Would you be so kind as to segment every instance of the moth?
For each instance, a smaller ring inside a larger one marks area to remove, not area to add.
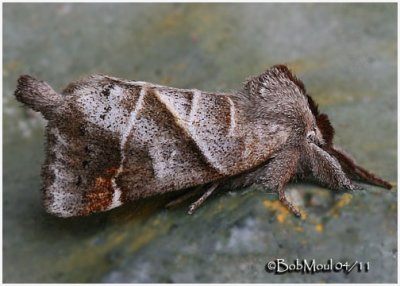
[[[230,93],[213,93],[192,89],[180,89],[139,81],[130,81],[104,75],[93,75],[71,83],[59,94],[46,83],[27,75],[20,76],[15,94],[16,99],[32,109],[41,113],[48,122],[46,129],[47,145],[45,162],[42,168],[44,206],[49,213],[62,217],[81,216],[112,209],[128,202],[173,191],[186,190],[182,196],[168,205],[173,205],[197,194],[198,198],[190,207],[188,213],[193,213],[211,194],[222,189],[239,189],[255,184],[277,191],[280,201],[298,217],[301,212],[285,197],[285,187],[290,181],[301,180],[312,181],[334,190],[354,190],[359,189],[354,180],[391,189],[390,184],[357,164],[350,156],[333,144],[334,130],[326,114],[321,113],[301,82],[285,65],[275,65],[259,75],[248,79],[240,90]]]

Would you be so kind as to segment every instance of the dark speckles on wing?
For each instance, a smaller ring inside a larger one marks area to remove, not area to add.
[[[74,160],[62,164],[72,172],[71,183],[74,193],[73,198],[78,201],[75,206],[83,213],[104,210],[115,203],[115,185],[120,190],[121,196],[117,199],[123,202],[135,199],[203,184],[246,171],[265,161],[279,142],[273,142],[268,139],[269,133],[255,131],[261,128],[250,128],[243,124],[241,111],[236,108],[234,99],[225,94],[204,93],[196,90],[184,90],[158,86],[151,84],[119,81],[95,75],[88,82],[84,82],[66,89],[66,100],[69,106],[66,117],[71,118],[57,125],[61,133],[75,140],[68,150]],[[54,179],[54,173],[47,168],[46,173],[50,185]]]
[[[121,106],[121,107],[127,111],[127,114],[134,110],[137,103],[138,97],[139,99],[140,92],[142,89],[142,87],[138,86],[130,86],[125,89],[125,96],[120,100]]]
[[[126,86],[105,78],[98,78],[98,86],[85,86],[80,89],[79,97],[77,101],[83,113],[87,115],[88,120],[92,123],[100,126],[107,130],[121,134],[125,131],[131,114],[137,103],[137,102],[141,88],[140,86],[130,86],[128,89]]]
[[[182,127],[176,124],[176,118],[159,98],[156,94],[156,90],[149,88],[143,99],[143,105],[139,112],[137,112],[135,123],[132,127],[125,146],[126,160],[123,167],[123,172],[116,182],[123,188],[132,188],[133,186],[140,189],[140,194],[129,194],[133,197],[140,196],[152,195],[156,192],[164,192],[170,190],[176,190],[214,178],[220,177],[220,174],[209,165],[200,151],[196,148],[196,144],[193,140]]]
[[[112,83],[108,84],[104,87],[103,88],[100,93],[101,96],[108,97],[110,96],[110,90],[115,86],[113,85],[115,84]]]

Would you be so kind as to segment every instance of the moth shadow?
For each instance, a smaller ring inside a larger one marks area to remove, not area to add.
[[[37,220],[38,224],[36,226],[46,232],[51,232],[54,236],[59,237],[73,236],[78,239],[92,236],[110,229],[136,223],[144,223],[153,216],[165,213],[170,213],[175,215],[180,214],[191,217],[188,213],[190,205],[199,198],[201,194],[194,195],[171,206],[169,204],[178,200],[188,192],[188,190],[181,190],[172,193],[162,194],[130,202],[124,205],[106,212],[95,213],[87,216],[83,216],[67,218],[60,218],[46,213],[42,210],[41,218]],[[289,184],[285,194],[295,203],[301,205],[308,212],[318,215],[327,215],[334,206],[336,201],[345,193],[355,193],[346,191],[335,191],[310,183],[305,183],[295,182]],[[197,209],[195,213],[200,211],[209,203],[219,199],[224,196],[244,196],[248,193],[253,193],[252,198],[254,201],[258,197],[262,200],[278,201],[278,194],[270,190],[261,190],[258,188],[244,188],[234,190],[222,189],[208,198],[206,202]],[[268,194],[266,198],[262,193]]]
[[[64,237],[72,234],[76,238],[82,238],[89,237],[112,228],[123,226],[135,222],[143,222],[152,216],[157,214],[161,211],[166,210],[165,205],[177,194],[163,194],[156,196],[133,201],[111,210],[110,211],[94,213],[87,216],[80,216],[65,218],[57,217],[47,213],[43,210],[39,216],[36,226],[37,228],[41,228],[44,232],[50,232],[54,234],[54,236]]]

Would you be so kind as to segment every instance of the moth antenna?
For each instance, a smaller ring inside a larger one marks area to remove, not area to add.
[[[34,110],[39,112],[43,114],[46,119],[48,119],[55,113],[56,107],[60,105],[63,101],[63,97],[52,89],[46,82],[38,80],[28,75],[23,75],[19,77],[17,87],[15,93],[16,99],[21,102],[25,104]]]
[[[218,185],[218,183],[214,183],[199,199],[190,205],[189,209],[188,214],[193,214],[195,210],[199,208],[210,195],[217,189]]]
[[[180,204],[190,198],[196,195],[202,190],[203,186],[204,185],[199,185],[201,186],[196,187],[192,190],[187,192],[171,201],[164,207],[168,208],[172,208]]]
[[[363,181],[370,184],[382,187],[387,189],[391,189],[392,185],[388,182],[380,178],[374,174],[362,167],[357,165],[355,161],[342,151],[336,149],[332,146],[328,152],[337,158],[340,164],[348,175],[358,180]]]

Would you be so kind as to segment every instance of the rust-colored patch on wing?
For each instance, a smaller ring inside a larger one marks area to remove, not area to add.
[[[110,205],[112,203],[114,190],[112,184],[112,179],[118,170],[117,166],[105,170],[103,176],[98,176],[95,180],[93,189],[92,189],[84,194],[83,199],[85,206],[82,211],[82,215],[88,215],[92,213],[106,210]]]

